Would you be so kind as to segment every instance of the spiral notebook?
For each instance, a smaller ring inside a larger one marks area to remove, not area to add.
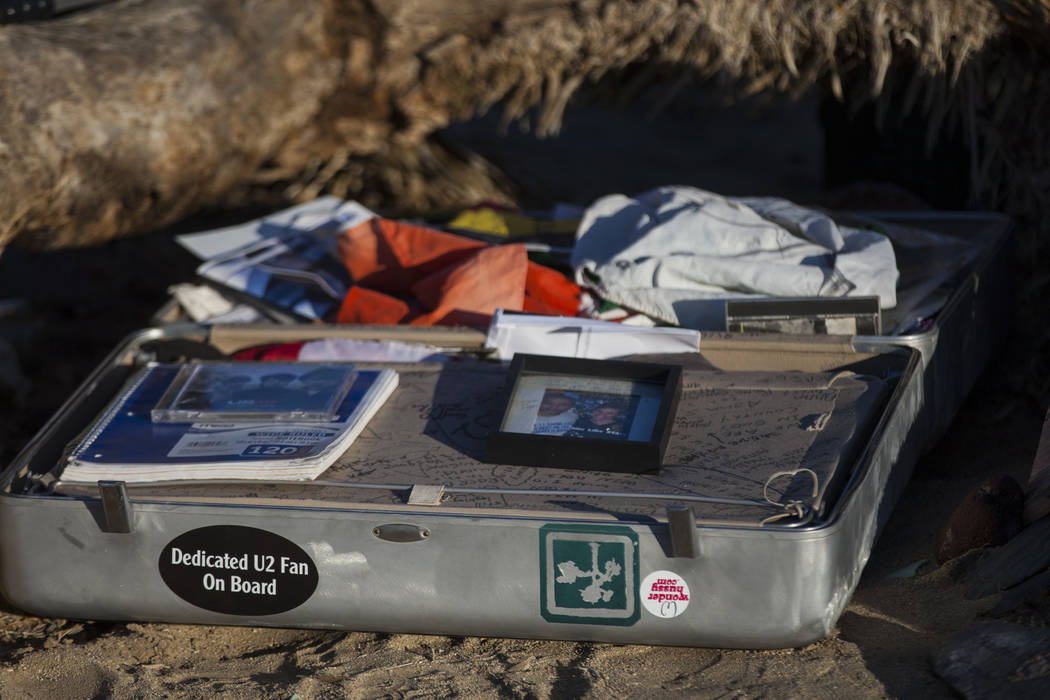
[[[316,478],[351,446],[398,385],[398,373],[390,369],[360,370],[331,419],[273,423],[269,421],[222,421],[183,423],[153,421],[151,413],[185,365],[177,364],[150,364],[138,372],[71,451],[61,476],[65,482],[94,482],[100,480],[143,482],[208,479],[306,480]]]

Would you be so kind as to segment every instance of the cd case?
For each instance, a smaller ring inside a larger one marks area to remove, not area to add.
[[[185,365],[181,368],[151,412],[151,421],[161,423],[252,421],[282,422],[297,421],[328,421],[334,418],[356,375],[355,365],[344,363],[280,363],[203,362]]]

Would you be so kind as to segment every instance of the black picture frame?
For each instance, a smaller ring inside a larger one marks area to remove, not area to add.
[[[681,390],[682,369],[677,365],[517,354],[512,360],[502,402],[503,410],[499,426],[486,438],[485,461],[489,463],[632,473],[644,473],[658,470],[662,464]]]

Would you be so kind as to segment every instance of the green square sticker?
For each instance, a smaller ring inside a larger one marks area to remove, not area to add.
[[[545,525],[540,530],[541,613],[548,622],[629,626],[634,624],[640,616],[637,594],[639,582],[638,537],[630,528],[609,526],[573,525]]]

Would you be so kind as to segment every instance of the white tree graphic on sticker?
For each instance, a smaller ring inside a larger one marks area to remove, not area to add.
[[[555,580],[559,583],[573,583],[579,578],[591,577],[591,584],[580,590],[582,601],[593,604],[599,602],[608,602],[615,593],[611,590],[603,589],[602,585],[621,573],[622,569],[619,563],[611,559],[605,562],[603,571],[599,571],[598,558],[599,543],[590,541],[589,545],[591,552],[591,571],[582,571],[573,560],[556,563],[560,574]]]

